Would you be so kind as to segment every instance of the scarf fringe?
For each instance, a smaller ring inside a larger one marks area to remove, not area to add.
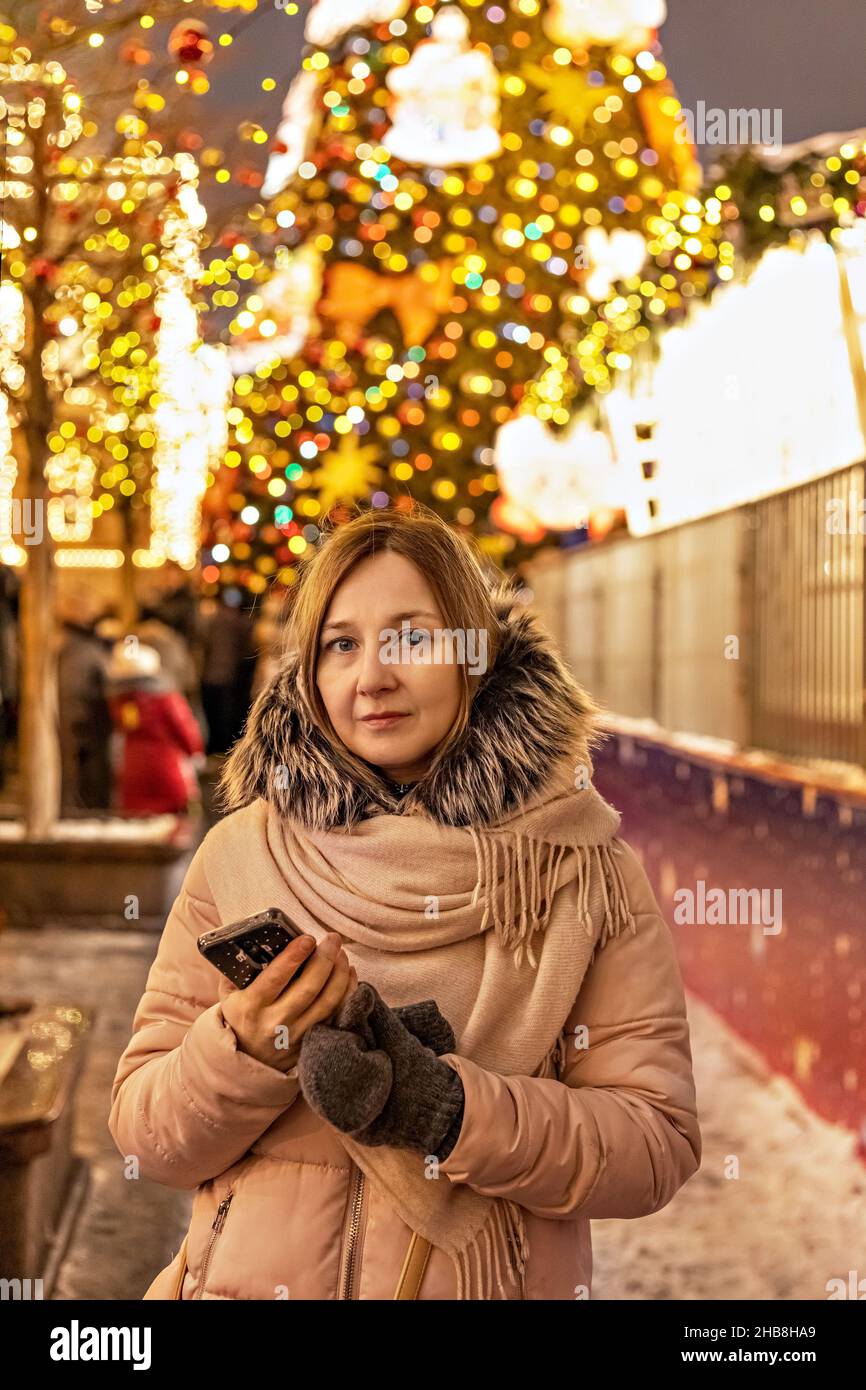
[[[509,1299],[503,1281],[509,1273],[519,1285],[521,1298],[525,1298],[525,1279],[529,1248],[523,1209],[517,1204],[504,1199],[494,1199],[491,1204],[491,1212],[471,1242],[452,1256],[457,1276],[457,1300],[491,1300],[495,1298],[494,1284],[503,1300]]]
[[[538,968],[531,941],[536,932],[543,932],[550,917],[563,857],[569,848],[577,855],[576,894],[579,920],[589,939],[595,935],[589,906],[593,881],[599,882],[604,906],[601,932],[592,952],[617,935],[624,926],[636,931],[622,872],[616,858],[622,853],[622,842],[616,837],[609,844],[572,846],[535,839],[521,831],[491,830],[469,826],[476,853],[477,879],[471,902],[474,907],[481,896],[484,910],[479,932],[485,929],[491,917],[500,945],[513,951],[515,967],[520,967],[525,953],[533,968]],[[500,912],[500,884],[504,903]],[[503,862],[499,869],[500,852]]]

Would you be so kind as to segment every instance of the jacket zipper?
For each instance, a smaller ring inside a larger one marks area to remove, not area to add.
[[[360,1220],[363,1202],[365,1183],[365,1173],[356,1166],[351,1204],[342,1283],[339,1295],[340,1299],[351,1299],[353,1295],[353,1287],[357,1245],[360,1232]]]
[[[224,1225],[227,1213],[233,1197],[233,1192],[232,1191],[220,1202],[216,1215],[212,1224],[211,1233],[200,1271],[199,1286],[195,1295],[195,1299],[201,1299],[203,1294],[208,1270],[215,1244]]]

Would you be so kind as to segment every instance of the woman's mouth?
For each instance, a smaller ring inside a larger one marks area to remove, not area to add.
[[[380,716],[367,717],[359,721],[364,723],[366,728],[373,729],[388,729],[394,726],[404,718],[409,717],[405,714],[397,713]]]

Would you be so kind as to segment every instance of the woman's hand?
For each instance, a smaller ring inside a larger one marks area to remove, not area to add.
[[[239,1050],[278,1070],[287,1072],[298,1062],[303,1035],[316,1023],[329,1021],[357,986],[357,975],[341,947],[339,933],[328,933],[318,946],[310,935],[303,935],[292,942],[244,989],[239,989],[224,977],[220,980],[219,995],[224,1017],[237,1035]],[[294,978],[306,960],[306,966],[299,978]]]

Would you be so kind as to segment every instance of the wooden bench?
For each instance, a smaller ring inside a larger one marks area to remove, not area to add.
[[[22,1282],[5,1287],[7,1297],[48,1297],[86,1187],[86,1163],[73,1152],[74,1099],[94,1018],[93,1012],[67,1002],[30,1003],[0,999],[0,1279]],[[34,1280],[43,1281],[37,1293]]]

